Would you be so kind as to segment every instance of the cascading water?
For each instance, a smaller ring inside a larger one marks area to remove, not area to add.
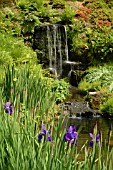
[[[55,24],[53,25],[47,25],[47,33],[48,47],[49,63],[49,68],[51,71],[53,67],[53,70],[56,70],[57,74],[60,75],[61,75],[62,71],[62,66],[63,60],[68,60],[68,52],[67,37],[66,26],[62,25]]]
[[[44,24],[39,27],[35,27],[33,41],[33,48],[37,53],[38,62],[45,68],[49,69],[51,74],[55,76],[54,77],[59,79],[61,78],[68,77],[71,84],[75,86],[77,86],[77,85],[81,78],[82,74],[82,72],[80,72],[79,73],[79,68],[82,71],[83,70],[83,75],[84,73],[85,67],[81,64],[83,63],[73,61],[69,61],[68,51],[67,34],[66,27],[65,25],[55,24]]]
[[[53,72],[57,73],[58,77],[62,74],[62,68],[63,62],[67,60],[68,62],[68,53],[67,36],[66,27],[65,25],[55,24],[50,24],[46,25],[44,24],[39,27],[35,27],[34,34],[33,48],[34,48],[37,53],[37,56],[40,64],[43,64],[44,68],[48,68],[52,71],[53,69]]]
[[[56,61],[57,63],[56,59],[57,55],[56,54],[56,41],[57,29],[56,25],[53,25],[53,37],[54,43],[53,41],[54,47],[54,66],[52,66],[56,69],[57,69],[56,66]]]
[[[52,68],[52,58],[53,54],[52,47],[52,40],[50,32],[50,28],[51,27],[47,26],[47,32],[48,44],[48,48],[49,62],[49,67]]]
[[[58,34],[57,33],[58,45],[58,49],[60,57],[60,62],[59,60],[60,64],[60,75],[62,72],[62,58],[61,45],[62,44],[61,39],[61,33],[60,35]],[[59,35],[59,36],[58,37],[58,35]]]
[[[65,36],[66,37],[65,42],[65,50],[67,61],[69,60],[68,54],[68,50],[67,39],[67,35],[66,26],[64,26]]]

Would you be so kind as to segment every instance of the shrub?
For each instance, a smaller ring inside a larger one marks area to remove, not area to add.
[[[82,93],[86,93],[90,91],[97,91],[101,89],[101,82],[100,81],[96,81],[91,83],[91,82],[86,81],[85,77],[84,80],[79,83],[78,87],[81,91]]]
[[[31,61],[32,59],[32,63],[34,61],[36,61],[36,53],[34,52],[33,51],[30,47],[24,45],[24,41],[20,38],[21,39],[18,39],[14,37],[9,34],[3,33],[5,34],[1,33],[0,34],[0,45],[1,43],[0,50],[1,55],[0,60],[0,65],[5,65],[14,63],[18,64],[23,63],[27,63]]]
[[[52,92],[54,92],[55,98],[57,103],[63,102],[66,98],[66,97],[70,95],[69,90],[69,83],[67,83],[64,79],[58,80],[51,79],[51,82],[49,82],[50,84],[49,85],[51,88]]]
[[[100,108],[100,110],[103,114],[104,112],[104,115],[107,117],[113,116],[113,97],[109,98]]]
[[[66,8],[65,6],[65,9],[61,16],[61,21],[67,23],[72,22],[73,16],[74,18],[75,13],[73,9],[71,7],[67,6]]]
[[[109,92],[112,92],[113,90],[113,81],[112,83],[113,77],[113,66],[111,65],[103,65],[105,66],[101,66],[97,68],[92,69],[88,69],[90,70],[88,71],[86,76],[85,77],[87,83],[88,81],[91,85],[93,83],[95,87],[96,88],[97,88],[96,85],[97,83],[96,82],[100,83],[98,87],[98,91],[101,87],[104,87],[108,88]]]

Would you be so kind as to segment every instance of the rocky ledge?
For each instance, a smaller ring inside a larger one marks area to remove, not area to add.
[[[85,101],[78,101],[80,102],[76,101],[78,102],[66,102],[59,105],[62,107],[63,111],[63,115],[66,116],[70,116],[68,117],[75,115],[77,117],[82,117],[91,118],[98,115],[97,111],[94,111],[94,110],[90,108],[89,103]]]

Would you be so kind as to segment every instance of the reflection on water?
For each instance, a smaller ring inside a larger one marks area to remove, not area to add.
[[[67,126],[74,125],[76,125],[77,129],[78,132],[80,130],[78,138],[78,143],[80,148],[88,139],[88,143],[90,140],[89,132],[90,134],[90,132],[93,133],[94,126],[95,126],[97,122],[97,126],[98,132],[101,132],[102,134],[102,138],[104,142],[106,140],[107,143],[108,139],[108,133],[110,124],[112,123],[113,126],[113,119],[111,120],[106,119],[99,117],[95,117],[91,119],[87,118],[89,119],[85,118],[75,118],[77,117],[73,118],[75,117],[70,118],[72,117],[69,118],[65,120],[65,125],[67,122]],[[109,143],[113,144],[113,136],[111,138],[111,142]]]

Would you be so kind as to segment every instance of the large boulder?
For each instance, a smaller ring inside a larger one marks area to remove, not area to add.
[[[78,102],[68,102],[61,104],[61,105],[63,109],[63,114],[65,115],[66,113],[66,116],[71,116],[75,115],[77,117],[83,117],[90,118],[94,116],[95,115],[96,115],[95,111],[94,110],[90,108],[89,103],[85,101],[82,101]]]

